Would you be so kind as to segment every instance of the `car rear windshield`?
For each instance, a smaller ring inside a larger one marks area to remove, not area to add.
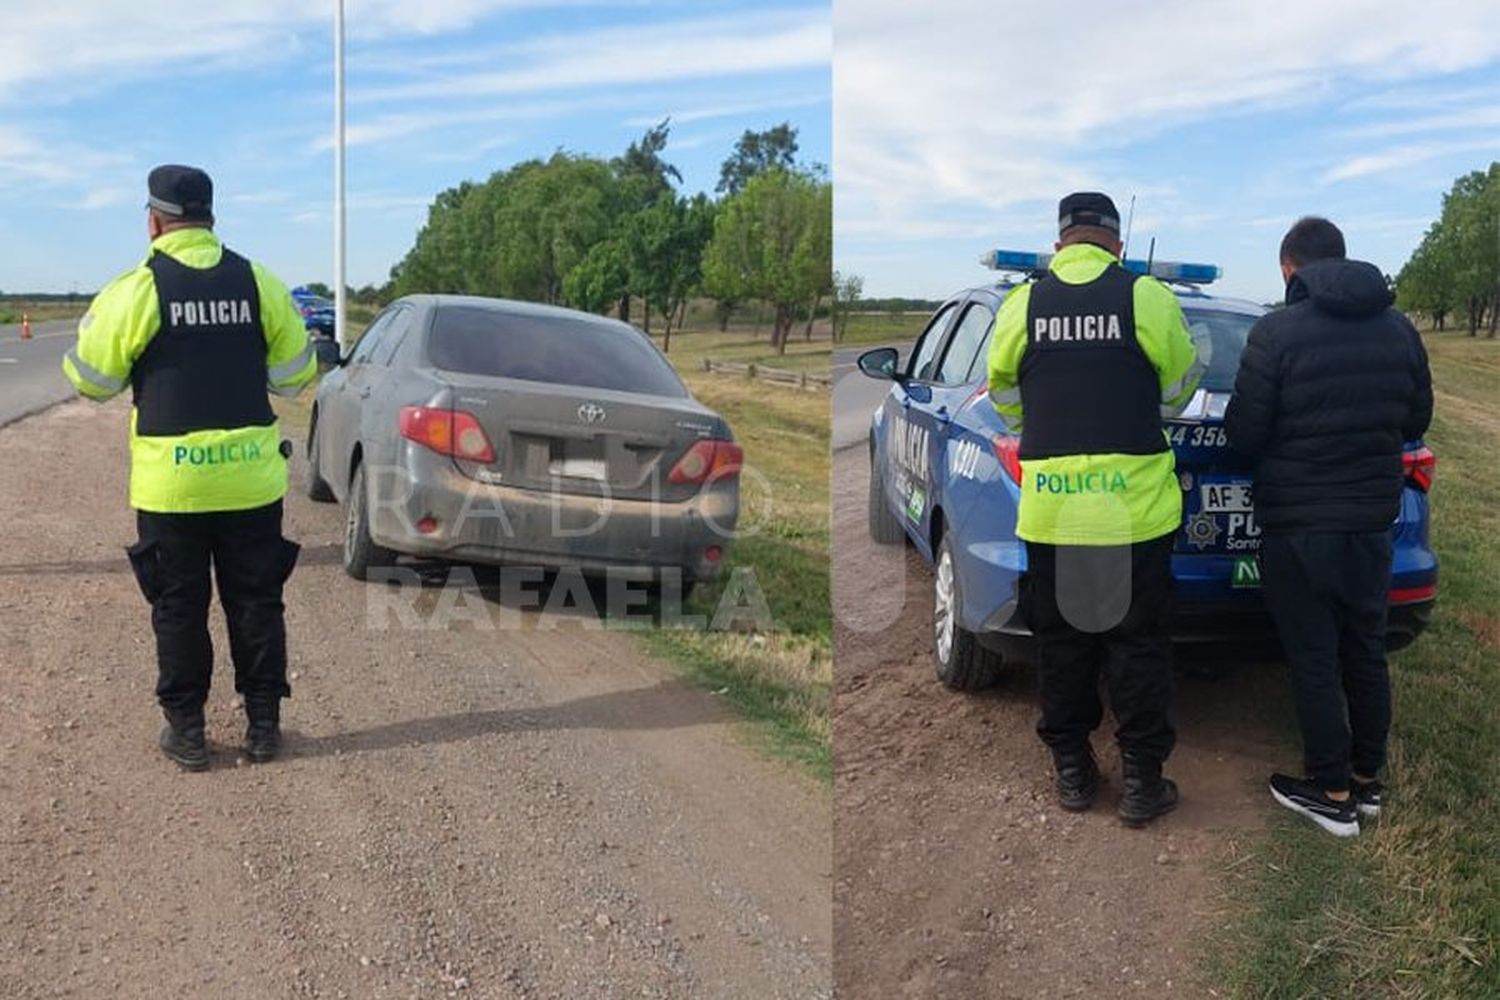
[[[431,362],[438,368],[462,373],[683,398],[688,394],[673,370],[643,335],[624,325],[550,316],[535,316],[471,306],[445,306],[438,309],[429,342]]]
[[[1239,363],[1249,331],[1258,317],[1225,311],[1187,308],[1183,311],[1196,345],[1207,337],[1212,352],[1209,366],[1199,386],[1208,391],[1227,392],[1232,390]]]

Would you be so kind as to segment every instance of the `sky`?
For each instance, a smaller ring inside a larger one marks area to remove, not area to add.
[[[1056,237],[1056,201],[1071,190],[1103,190],[1125,214],[1136,197],[1129,255],[1144,257],[1154,235],[1156,259],[1217,263],[1225,272],[1215,292],[1266,302],[1282,297],[1276,250],[1288,226],[1305,213],[1328,216],[1343,228],[1350,253],[1395,274],[1440,211],[1442,196],[1458,176],[1500,159],[1500,5],[1491,0],[1264,0],[979,4],[971,0],[837,0],[834,6],[835,266],[863,277],[865,295],[939,298],[995,277],[977,261],[989,249],[1050,250]]]
[[[613,0],[347,0],[348,274],[350,285],[380,284],[412,243],[436,192],[560,148],[609,158],[663,117],[673,118],[666,158],[680,169],[685,193],[714,189],[721,164],[742,132],[789,121],[798,128],[802,163],[831,163],[831,16],[827,0]],[[215,181],[217,228],[227,244],[269,266],[290,284],[332,280],[332,0],[65,0],[0,0],[0,291],[90,291],[139,262],[145,254],[145,176],[159,162],[180,162],[205,167]]]

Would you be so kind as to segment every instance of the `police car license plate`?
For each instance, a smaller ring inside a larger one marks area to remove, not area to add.
[[[1205,482],[1200,487],[1200,510],[1210,513],[1247,513],[1253,510],[1252,491],[1251,483],[1246,481],[1231,481],[1227,482]]]
[[[1257,557],[1253,555],[1236,556],[1233,562],[1230,582],[1232,588],[1257,588],[1261,586],[1260,575],[1260,569]]]

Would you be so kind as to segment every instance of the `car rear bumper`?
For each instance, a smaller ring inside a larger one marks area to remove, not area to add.
[[[456,561],[605,571],[623,568],[655,570],[678,567],[689,580],[717,576],[738,516],[738,484],[718,484],[683,502],[629,500],[538,491],[483,483],[465,477],[445,458],[412,448],[404,465],[371,477],[375,498],[370,511],[370,532],[375,543],[407,555]]]
[[[1257,650],[1277,648],[1279,642],[1274,623],[1265,608],[1225,605],[1179,604],[1173,616],[1173,642],[1184,645],[1235,645]],[[1392,650],[1403,648],[1417,638],[1429,625],[1435,600],[1395,604],[1389,608],[1387,627],[1387,647]],[[980,643],[998,648],[1019,639],[1028,641],[1034,637],[1018,610],[999,628],[980,634]]]

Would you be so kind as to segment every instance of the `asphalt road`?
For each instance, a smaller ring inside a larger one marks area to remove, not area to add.
[[[832,398],[833,421],[832,438],[834,451],[854,446],[865,440],[871,413],[878,407],[890,388],[890,383],[865,376],[858,371],[856,361],[861,354],[880,346],[896,347],[904,358],[911,345],[908,341],[885,345],[869,344],[856,347],[836,349],[833,353],[831,370],[834,388]]]
[[[33,324],[33,337],[29,340],[21,340],[19,325],[0,326],[0,426],[74,395],[74,391],[61,372],[61,359],[74,342],[76,334],[76,320],[58,320]]]

